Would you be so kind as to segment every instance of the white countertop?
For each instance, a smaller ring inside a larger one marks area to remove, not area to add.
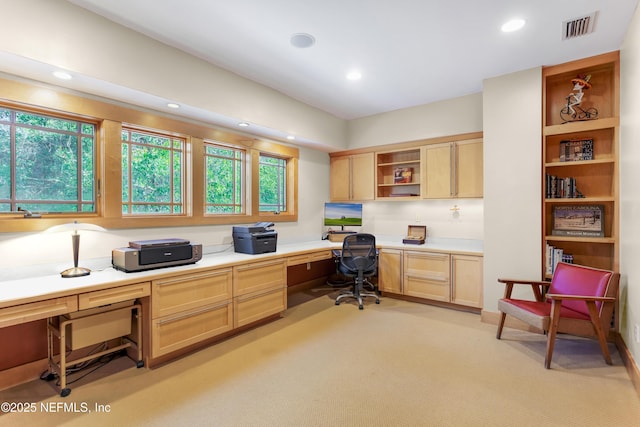
[[[204,268],[219,267],[255,261],[259,261],[323,249],[338,249],[342,247],[342,243],[320,240],[285,244],[278,244],[277,251],[272,253],[256,255],[236,253],[231,250],[215,253],[207,253],[206,249],[202,260],[194,264],[130,273],[119,271],[111,267],[98,271],[94,271],[88,276],[73,278],[62,278],[59,274],[7,280],[0,283],[0,308],[46,299],[56,298],[67,295],[93,291],[106,286],[116,286],[145,281],[170,275],[187,274]],[[479,240],[453,239],[430,239],[423,245],[402,244],[402,238],[382,237],[376,241],[379,247],[401,249],[482,255],[483,242]]]

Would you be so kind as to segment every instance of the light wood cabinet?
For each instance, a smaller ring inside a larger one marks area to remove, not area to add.
[[[385,248],[379,250],[379,254],[378,261],[379,265],[378,270],[378,289],[383,292],[388,292],[398,294],[403,294],[402,277],[402,265],[403,251],[395,249],[383,249]]]
[[[619,51],[550,67],[543,68],[543,148],[542,241],[543,255],[542,276],[548,278],[552,275],[555,261],[547,256],[548,250],[559,249],[577,264],[613,270],[619,270],[619,63]],[[554,229],[554,211],[575,208],[582,206],[602,206],[603,214],[600,219],[603,231],[603,236],[588,236],[579,231],[562,235]],[[584,119],[571,120],[562,110],[566,105],[569,94],[573,92],[574,84],[572,80],[581,75],[589,77],[590,88],[586,89],[579,107],[592,112],[597,109],[597,116]],[[591,146],[584,156],[561,156],[561,148],[568,141],[591,141]],[[567,183],[572,191],[566,191]]]
[[[152,281],[151,310],[152,314],[151,335],[151,347],[152,357],[158,357],[211,338],[233,329],[232,268],[224,268],[161,279]]]
[[[483,197],[483,146],[481,138],[470,140],[428,145],[423,148],[424,168],[422,187],[424,198],[476,198]]]
[[[451,303],[479,308],[483,307],[483,257],[477,256],[451,254],[452,280],[452,294]]]
[[[292,266],[302,264],[307,264],[328,259],[332,259],[333,255],[331,250],[322,250],[314,252],[291,256],[287,258],[287,266]]]
[[[374,157],[373,153],[363,153],[344,156],[331,157],[330,162],[330,197],[332,201],[361,201],[374,199]]]
[[[286,272],[287,262],[286,258],[277,260],[267,261],[241,265],[233,267],[233,289],[235,310],[234,327],[239,327],[259,320],[274,314],[283,312],[287,306]]]
[[[424,252],[420,251],[405,251],[403,259],[403,278],[404,294],[416,297],[449,302],[450,298],[450,254]]]

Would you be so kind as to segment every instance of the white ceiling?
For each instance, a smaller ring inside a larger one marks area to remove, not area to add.
[[[482,80],[542,65],[551,65],[619,49],[638,0],[325,0],[318,1],[288,0],[68,0],[73,3],[135,30],[344,119],[351,119],[474,93],[482,91]],[[562,42],[563,22],[589,14],[598,11],[594,33]],[[316,38],[315,46],[303,49],[292,47],[290,37],[296,33],[309,33]],[[526,26],[517,33],[502,33],[499,28],[507,20],[514,17],[525,18]],[[353,68],[360,69],[363,77],[358,81],[348,81],[344,75]]]

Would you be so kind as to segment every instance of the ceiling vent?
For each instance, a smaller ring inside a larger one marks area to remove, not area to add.
[[[563,31],[562,38],[563,40],[572,39],[578,37],[583,36],[590,33],[594,31],[595,21],[597,13],[598,12],[594,12],[588,15],[577,18],[563,22]]]

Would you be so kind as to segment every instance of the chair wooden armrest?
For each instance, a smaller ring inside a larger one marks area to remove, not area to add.
[[[578,300],[598,302],[598,301],[603,302],[615,302],[616,298],[612,297],[585,296],[579,295],[550,294],[546,294],[546,298],[550,300]]]
[[[515,284],[530,285],[534,294],[536,301],[541,301],[543,300],[542,296],[544,292],[544,289],[548,288],[552,283],[548,281],[526,280],[520,279],[498,278],[498,283],[505,283],[505,289],[504,298],[507,299],[511,298],[514,283]]]

